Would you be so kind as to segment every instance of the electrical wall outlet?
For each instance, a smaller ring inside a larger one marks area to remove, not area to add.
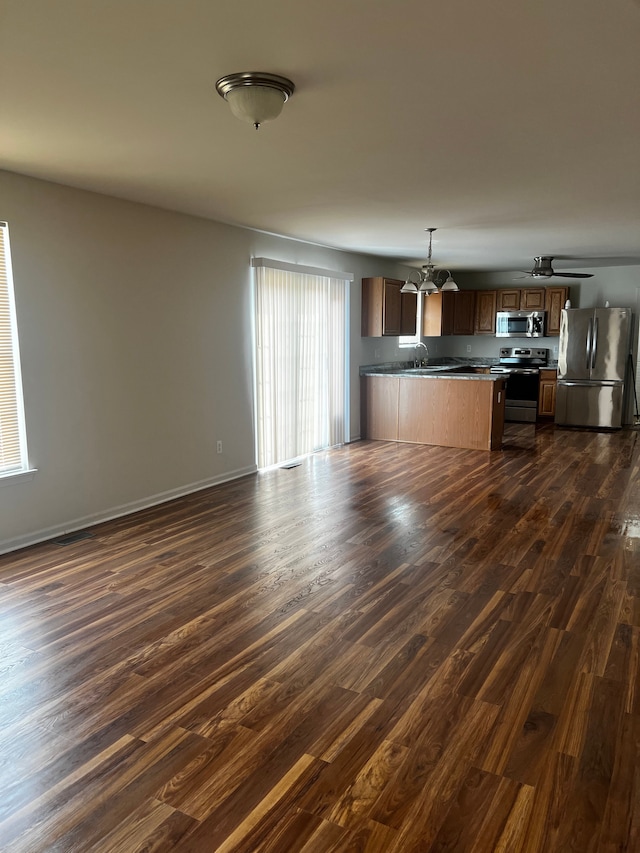
[[[221,440],[216,441],[216,448],[217,454],[221,454],[223,451],[223,445]]]
[[[470,353],[471,351],[471,345],[467,345],[466,348],[467,353]]]
[[[374,357],[377,359],[381,357],[379,349],[375,349],[374,352]]]

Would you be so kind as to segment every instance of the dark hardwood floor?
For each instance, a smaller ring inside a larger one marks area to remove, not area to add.
[[[423,853],[441,851],[532,853],[640,851],[640,450],[637,431],[600,433],[509,425],[504,450],[492,453],[366,441],[314,456],[297,467],[243,479],[91,529],[95,537],[64,545],[49,543],[0,557],[1,703],[0,849],[12,853],[186,851]]]

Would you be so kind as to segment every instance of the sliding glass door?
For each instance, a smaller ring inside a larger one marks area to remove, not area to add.
[[[293,268],[281,269],[266,265],[266,259],[255,259],[255,296],[257,452],[259,468],[269,467],[346,441],[348,424],[347,352],[348,344],[348,281],[343,278],[297,271]]]

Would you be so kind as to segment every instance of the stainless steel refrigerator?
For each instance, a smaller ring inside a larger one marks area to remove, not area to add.
[[[555,422],[559,425],[616,428],[621,426],[625,375],[629,346],[632,313],[628,309],[612,308],[562,309],[558,356],[558,375]]]

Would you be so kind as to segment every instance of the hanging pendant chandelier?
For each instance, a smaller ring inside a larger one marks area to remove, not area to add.
[[[415,270],[412,271],[401,290],[402,293],[416,293],[420,292],[428,295],[440,291],[458,291],[459,289],[449,270],[443,270],[435,271],[435,266],[432,262],[432,235],[436,228],[427,228],[426,231],[429,232],[429,243],[427,264],[423,265],[421,271]],[[446,274],[446,278],[440,278]]]

